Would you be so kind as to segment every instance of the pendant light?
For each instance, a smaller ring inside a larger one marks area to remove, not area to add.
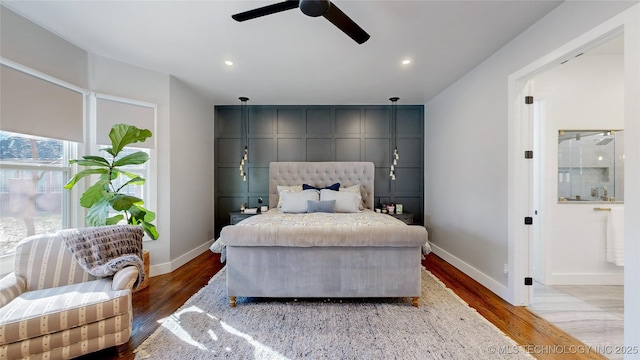
[[[241,104],[241,126],[242,140],[242,144],[244,144],[244,150],[241,157],[239,169],[240,175],[243,181],[247,181],[247,175],[245,171],[245,167],[248,162],[248,116],[247,101],[250,99],[246,97],[239,97]]]
[[[391,97],[389,100],[392,102],[391,107],[391,114],[392,140],[393,152],[391,157],[392,161],[390,168],[390,173],[389,173],[391,180],[396,180],[396,176],[395,169],[398,163],[399,158],[399,154],[397,146],[397,112],[396,108],[399,97]]]

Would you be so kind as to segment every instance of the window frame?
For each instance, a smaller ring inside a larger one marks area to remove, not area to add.
[[[132,105],[147,107],[153,109],[153,124],[152,129],[148,129],[153,133],[151,139],[153,143],[153,147],[138,147],[133,144],[124,148],[131,149],[148,150],[149,157],[145,179],[144,194],[143,199],[145,203],[145,207],[157,213],[157,195],[158,191],[157,170],[157,164],[158,160],[157,151],[157,123],[158,113],[157,104],[128,98],[101,93],[91,91],[89,99],[89,105],[90,113],[88,119],[89,138],[88,145],[88,153],[93,154],[99,153],[101,148],[108,146],[98,144],[97,137],[97,125],[98,119],[97,108],[97,103],[98,99],[102,99],[119,102]],[[147,241],[151,240],[145,232],[143,241]]]

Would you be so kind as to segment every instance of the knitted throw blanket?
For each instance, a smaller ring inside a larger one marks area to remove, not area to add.
[[[108,277],[127,266],[135,265],[138,269],[138,278],[134,286],[136,289],[144,280],[145,276],[142,255],[143,245],[142,247],[143,231],[140,226],[124,225],[105,226],[62,230],[58,233],[81,267],[90,274],[97,277]]]

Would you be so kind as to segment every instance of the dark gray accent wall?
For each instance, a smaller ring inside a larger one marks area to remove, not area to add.
[[[215,181],[216,237],[229,220],[229,212],[238,210],[242,202],[252,207],[260,207],[259,198],[263,198],[263,204],[268,206],[268,177],[269,163],[275,161],[372,161],[376,167],[375,190],[376,202],[386,203],[390,202],[403,204],[405,212],[415,213],[415,222],[422,224],[423,217],[424,179],[423,143],[424,125],[424,107],[420,105],[397,105],[398,146],[400,158],[396,171],[396,181],[391,181],[389,175],[393,148],[391,110],[389,105],[351,106],[248,106],[249,130],[248,134],[249,158],[247,169],[248,181],[244,183],[239,175],[239,162],[243,152],[241,128],[241,105],[215,107]]]

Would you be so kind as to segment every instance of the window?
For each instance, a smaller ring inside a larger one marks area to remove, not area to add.
[[[51,232],[67,227],[71,224],[69,192],[61,188],[70,175],[69,159],[71,151],[76,151],[78,143],[84,142],[85,101],[86,91],[74,85],[1,57],[0,59],[0,119],[0,213],[0,273],[5,272],[12,259],[10,255],[14,250],[17,242],[30,235]]]
[[[68,216],[68,192],[63,191],[62,187],[70,175],[70,169],[68,165],[70,143],[66,141],[0,131],[0,256],[13,252],[18,241],[28,236],[41,233],[54,232],[68,226],[69,221]]]
[[[113,125],[119,123],[125,123],[143,129],[149,129],[152,133],[152,137],[141,143],[131,144],[135,146],[125,148],[119,155],[123,157],[129,154],[140,151],[146,152],[149,156],[149,161],[143,164],[126,166],[126,170],[139,175],[146,180],[144,185],[131,185],[123,189],[126,194],[138,197],[144,200],[144,207],[156,212],[156,189],[157,185],[156,176],[156,170],[155,141],[157,137],[156,130],[156,117],[157,105],[141,101],[104,94],[93,93],[91,97],[91,107],[93,114],[91,121],[91,127],[97,148],[103,148],[112,144],[108,135]],[[117,187],[129,179],[120,176],[113,184]],[[149,238],[145,234],[145,240]]]

